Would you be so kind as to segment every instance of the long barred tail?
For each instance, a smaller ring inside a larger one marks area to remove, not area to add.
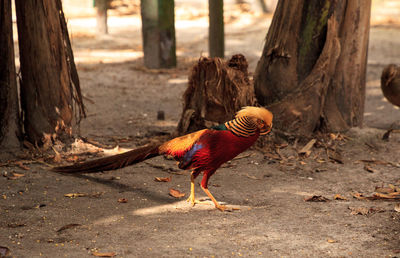
[[[138,148],[130,151],[115,155],[85,162],[67,166],[61,166],[52,168],[51,170],[56,172],[71,173],[93,173],[103,171],[112,170],[125,167],[131,165],[138,163],[145,160],[159,155],[159,145],[151,145]]]

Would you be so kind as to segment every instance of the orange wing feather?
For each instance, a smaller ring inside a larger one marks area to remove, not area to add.
[[[185,154],[185,152],[191,148],[208,129],[202,129],[204,130],[197,131],[193,133],[179,137],[173,139],[163,144],[159,147],[159,153],[162,154],[170,155],[175,157],[179,157]]]

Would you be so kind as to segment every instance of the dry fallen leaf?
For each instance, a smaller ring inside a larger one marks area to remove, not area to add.
[[[112,257],[116,256],[116,253],[114,252],[92,252],[92,255],[98,257]]]
[[[264,154],[264,158],[267,158],[271,160],[281,160],[281,157],[279,155],[272,153],[267,152],[267,153]]]
[[[129,201],[125,198],[119,198],[118,201],[120,203],[126,203]]]
[[[382,193],[392,193],[396,191],[391,187],[375,187],[375,192]]]
[[[349,208],[351,211],[351,215],[365,215],[372,214],[378,212],[384,212],[385,210],[380,208],[376,208],[370,207],[372,208],[364,207],[349,207]]]
[[[183,193],[178,190],[172,189],[173,188],[169,189],[169,194],[174,197],[177,198],[181,198],[185,196],[185,193]]]
[[[360,200],[365,200],[366,198],[367,197],[363,196],[363,194],[356,192],[352,194],[353,197]]]
[[[339,194],[335,194],[334,197],[335,200],[347,200],[347,198]]]
[[[357,193],[353,193],[353,197],[360,200],[400,200],[400,192],[383,193],[377,192],[373,193],[371,196],[364,196],[363,194],[359,193],[355,192]]]
[[[170,182],[171,181],[171,177],[155,177],[154,181],[159,182]]]
[[[71,223],[73,224],[68,224],[63,226],[59,229],[55,232],[58,232],[59,233],[67,229],[75,227],[81,226],[81,224],[77,224]]]
[[[329,199],[325,197],[321,196],[320,196],[315,195],[304,199],[306,202],[324,202],[329,201]]]
[[[250,175],[247,173],[246,172],[246,176],[251,179],[255,180],[259,180],[257,177]]]
[[[328,150],[327,152],[329,159],[338,163],[343,164],[344,164],[344,161],[343,161],[341,153],[339,153],[339,152],[335,150],[335,151]]]
[[[373,168],[369,165],[365,164],[364,166],[364,170],[366,170],[368,172],[372,173],[376,173],[377,171],[377,170]]]
[[[13,172],[13,176],[8,177],[9,180],[15,180],[21,177],[24,177],[25,175],[26,174],[14,173]]]
[[[18,161],[14,163],[19,167],[24,170],[30,170],[30,168],[26,166],[21,162],[23,161]]]
[[[64,194],[65,197],[75,198],[78,197],[84,197],[89,195],[86,193],[67,193],[69,194]]]
[[[392,185],[394,184],[390,184],[388,185],[393,191],[398,192],[400,192],[400,187],[398,186]]]
[[[391,193],[387,194],[381,193],[374,193],[372,196],[372,198],[379,199],[400,199],[400,193],[396,192]]]
[[[369,212],[369,208],[365,207],[349,207],[349,208],[351,211],[351,215],[367,215]]]
[[[389,162],[382,160],[377,160],[371,159],[373,160],[359,160],[359,161],[370,164],[381,165],[390,165],[394,167],[397,167],[397,165],[391,162]]]

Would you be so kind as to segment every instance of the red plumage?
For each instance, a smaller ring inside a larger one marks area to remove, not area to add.
[[[196,144],[200,144],[204,146],[203,148],[199,149],[193,157],[192,162],[189,168],[194,170],[193,174],[195,178],[202,172],[204,173],[201,185],[203,188],[207,188],[207,184],[210,177],[222,164],[232,159],[253,145],[259,136],[258,132],[252,136],[246,137],[240,137],[235,135],[231,132],[226,130],[224,131],[209,130],[204,133]]]

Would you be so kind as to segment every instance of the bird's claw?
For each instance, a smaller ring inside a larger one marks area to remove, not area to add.
[[[189,202],[192,206],[195,206],[196,202],[195,198],[193,197],[195,196],[190,195],[188,199],[185,201]]]
[[[219,210],[223,212],[226,211],[227,211],[231,212],[232,210],[228,207],[224,205],[216,205],[215,207]]]

